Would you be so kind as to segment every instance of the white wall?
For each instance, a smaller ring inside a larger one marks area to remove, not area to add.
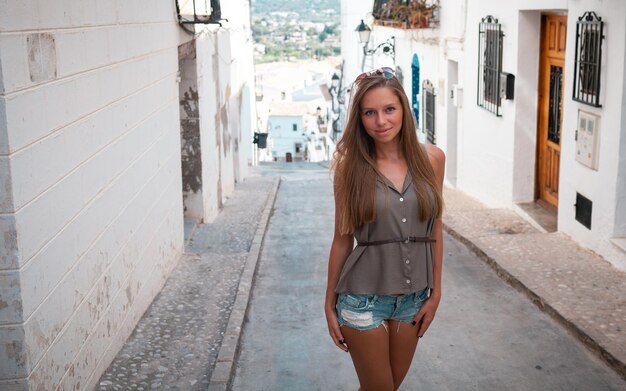
[[[0,389],[92,389],[165,281],[183,251],[183,207],[182,202],[178,70],[178,46],[192,38],[178,27],[174,2],[128,1],[111,3],[70,1],[62,7],[43,0],[21,2],[3,2],[0,18],[0,208]],[[204,171],[210,217],[216,215],[219,202],[233,191],[235,181],[244,177],[251,154],[249,127],[253,113],[253,81],[248,0],[223,5],[223,15],[235,23],[216,32],[203,31],[197,40],[199,88],[202,101],[201,122]]]
[[[224,21],[222,27],[215,25],[197,27],[196,43],[200,116],[200,135],[202,155],[202,192],[203,214],[202,221],[211,222],[217,215],[221,206],[234,190],[235,183],[242,180],[248,173],[248,163],[252,161],[252,135],[256,129],[253,127],[256,110],[254,93],[254,71],[252,53],[252,42],[250,26],[249,3],[245,0],[222,4],[222,15],[228,18],[228,22]]]
[[[533,201],[534,196],[536,152],[537,89],[541,14],[548,12],[568,15],[568,23],[564,77],[563,116],[561,143],[558,224],[558,230],[570,235],[581,244],[594,250],[620,268],[626,268],[625,254],[610,241],[620,231],[616,226],[617,205],[624,192],[618,188],[618,167],[622,153],[620,149],[622,122],[624,63],[624,47],[626,3],[616,0],[611,1],[589,0],[575,2],[562,0],[546,1],[520,1],[508,3],[491,0],[469,3],[465,55],[465,124],[463,137],[462,174],[459,178],[459,187],[464,191],[495,207],[510,207],[513,203]],[[477,45],[478,25],[480,19],[489,14],[498,18],[504,33],[503,63],[502,70],[515,75],[515,100],[502,102],[502,118],[476,106]],[[577,18],[589,10],[594,10],[605,22],[605,37],[602,49],[601,109],[572,101],[575,36]],[[595,171],[575,161],[575,131],[579,109],[600,115],[600,129],[599,168]],[[588,230],[574,219],[576,191],[593,200],[592,229]]]
[[[563,111],[563,131],[561,145],[561,176],[559,192],[559,214],[558,218],[559,230],[569,234],[586,247],[590,247],[626,271],[626,253],[616,247],[610,241],[616,231],[616,207],[620,198],[626,196],[622,189],[620,195],[618,189],[618,168],[623,155],[624,126],[622,114],[624,95],[624,61],[626,26],[626,3],[618,0],[608,1],[589,0],[580,2],[569,2],[568,19],[568,49],[566,55],[565,101]],[[595,108],[572,100],[574,51],[569,49],[574,47],[576,18],[589,10],[593,10],[605,21],[604,30],[605,39],[602,45],[602,61],[600,98],[601,108]],[[579,109],[600,115],[599,150],[598,170],[593,170],[575,161],[575,143],[573,131],[577,125],[577,118]],[[591,230],[574,220],[574,207],[577,192],[590,199],[593,203]]]
[[[178,28],[174,19],[174,2],[157,5],[148,1],[123,2],[118,6],[100,6],[95,14],[93,6],[59,7],[44,1],[6,3],[0,17],[0,46],[3,82],[0,100],[6,111],[6,125],[1,132],[7,135],[0,151],[3,161],[10,164],[12,202],[2,204],[3,219],[16,222],[8,234],[18,238],[13,251],[2,246],[0,295],[7,304],[0,309],[0,389],[12,385],[17,389],[67,389],[92,383],[115,354],[161,286],[182,252],[182,217],[177,72]]]
[[[362,18],[371,27],[372,15],[373,0],[341,0],[341,48],[342,58],[344,59],[343,86],[348,86],[362,72],[361,68],[363,52],[362,47],[358,40],[358,35],[355,31]]]

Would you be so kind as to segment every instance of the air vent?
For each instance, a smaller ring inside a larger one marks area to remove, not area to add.
[[[576,192],[575,214],[575,219],[587,228],[591,230],[592,206],[592,201],[580,194]]]

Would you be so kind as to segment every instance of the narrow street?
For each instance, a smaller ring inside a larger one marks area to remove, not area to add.
[[[242,340],[232,390],[357,390],[358,384],[349,356],[335,347],[328,335],[323,309],[328,250],[332,239],[333,215],[332,185],[328,170],[317,164],[294,163],[261,166],[263,175],[282,175],[282,180],[264,242]],[[623,390],[624,382],[611,370],[525,297],[505,283],[486,265],[457,241],[444,234],[445,246],[443,299],[432,327],[421,341],[410,371],[401,390]]]

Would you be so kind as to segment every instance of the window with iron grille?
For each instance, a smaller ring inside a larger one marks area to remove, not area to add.
[[[424,80],[422,87],[423,95],[424,114],[423,117],[423,129],[426,134],[426,141],[431,144],[436,144],[435,131],[435,120],[436,96],[433,84],[428,80]]]
[[[561,123],[562,111],[562,99],[563,67],[551,65],[550,68],[550,79],[549,90],[550,92],[548,119],[548,139],[556,144],[560,144]]]
[[[478,75],[477,102],[478,106],[482,107],[500,117],[501,99],[499,92],[500,82],[500,74],[502,70],[502,58],[503,34],[501,30],[501,25],[493,16],[489,15],[482,19],[479,28]]]
[[[592,11],[588,11],[578,18],[576,29],[576,44],[575,48],[574,81],[573,99],[582,103],[597,107],[601,107],[599,102],[600,86],[600,78],[603,32],[603,21]]]

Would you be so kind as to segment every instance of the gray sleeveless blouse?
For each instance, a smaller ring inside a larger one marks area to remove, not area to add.
[[[336,293],[371,294],[387,295],[417,292],[425,288],[433,288],[433,243],[415,242],[398,242],[366,246],[357,245],[344,263],[336,289]],[[387,178],[379,177],[376,190],[376,220],[357,229],[354,235],[357,242],[369,242],[414,236],[421,237],[431,237],[435,220],[433,216],[424,222],[419,220],[417,195],[413,189],[411,176],[407,172],[402,191],[398,191]]]

